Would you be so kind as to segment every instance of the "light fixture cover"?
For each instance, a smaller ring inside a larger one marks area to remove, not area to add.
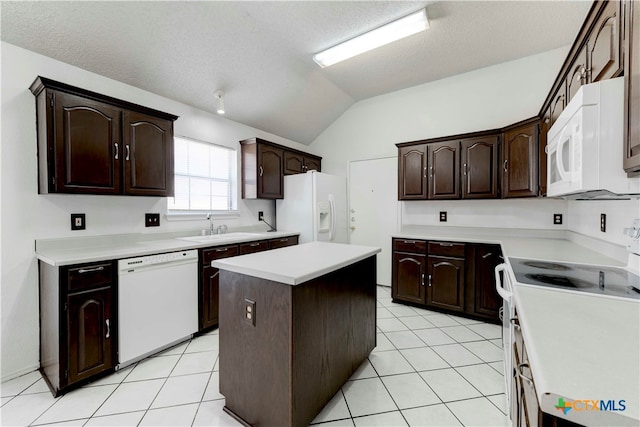
[[[223,98],[224,94],[224,92],[220,90],[218,90],[214,92],[214,96],[217,100],[217,113],[221,115],[225,114],[224,102]]]
[[[323,68],[392,42],[409,36],[429,28],[429,23],[425,8],[390,23],[351,39],[314,55],[313,60]]]

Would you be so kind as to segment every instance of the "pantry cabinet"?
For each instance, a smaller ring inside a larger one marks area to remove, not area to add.
[[[502,198],[529,197],[534,197],[538,195],[538,159],[539,151],[538,142],[539,122],[536,118],[534,121],[528,121],[506,129],[503,135],[502,172]]]
[[[636,1],[625,1],[627,20],[625,30],[626,47],[624,53],[625,97],[624,138],[624,153],[623,157],[624,169],[630,176],[637,176],[640,172],[640,4]]]
[[[502,303],[495,289],[493,269],[499,263],[500,249],[497,245],[486,245],[457,242],[431,241],[416,239],[392,238],[392,297],[395,302],[404,303],[451,313],[462,314],[475,318],[498,323],[498,308]],[[482,262],[476,261],[479,256]]]
[[[116,275],[113,261],[100,262],[66,266],[58,268],[39,261],[40,288],[40,370],[54,396],[60,395],[89,381],[113,371],[117,361],[117,338]]]
[[[39,177],[39,190],[40,194],[53,193],[105,194],[173,197],[174,173],[173,126],[176,116],[44,78],[39,76],[30,88],[36,99]]]
[[[242,198],[249,199],[282,199],[284,195],[284,176],[299,173],[304,173],[310,170],[321,171],[321,157],[315,156],[295,150],[258,138],[252,138],[240,141],[241,146],[242,176]]]

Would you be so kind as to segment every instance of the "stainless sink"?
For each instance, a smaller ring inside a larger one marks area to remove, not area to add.
[[[219,242],[221,241],[245,238],[261,237],[262,235],[257,233],[235,232],[230,233],[199,236],[193,236],[176,238],[179,240],[182,240],[200,243]]]

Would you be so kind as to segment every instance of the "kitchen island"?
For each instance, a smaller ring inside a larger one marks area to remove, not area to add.
[[[270,426],[307,426],[376,346],[376,253],[381,252],[378,248],[320,242],[313,242],[302,245],[215,261],[211,265],[220,269],[220,391],[226,397],[225,410],[244,424]]]

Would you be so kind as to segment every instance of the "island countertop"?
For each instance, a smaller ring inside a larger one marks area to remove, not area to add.
[[[297,285],[347,266],[381,252],[381,248],[336,243],[320,242],[311,242],[299,245],[212,261],[210,266],[225,270],[291,285]]]

